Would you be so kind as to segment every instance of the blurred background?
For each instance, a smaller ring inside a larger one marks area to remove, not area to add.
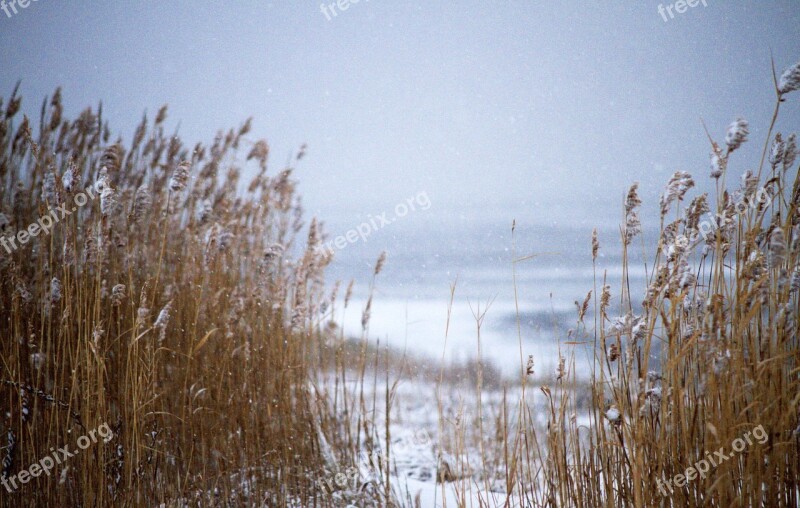
[[[717,141],[723,139],[727,125],[739,115],[751,121],[751,142],[736,155],[728,182],[757,165],[774,104],[770,54],[780,72],[800,58],[800,1],[708,0],[679,13],[673,4],[653,1],[511,1],[500,3],[360,0],[345,9],[316,1],[160,2],[100,2],[40,0],[0,15],[0,95],[8,97],[19,79],[24,111],[35,120],[43,98],[62,85],[67,116],[100,102],[115,134],[128,140],[145,112],[151,119],[161,104],[170,104],[168,126],[190,143],[212,140],[216,132],[254,117],[253,141],[264,136],[271,146],[271,169],[276,173],[304,143],[308,150],[295,172],[308,214],[321,219],[332,239],[383,213],[397,219],[337,251],[329,280],[356,280],[356,300],[343,317],[348,333],[359,334],[362,307],[376,257],[385,249],[389,260],[378,281],[370,331],[374,338],[435,356],[442,355],[450,287],[458,277],[447,349],[449,358],[462,359],[475,354],[477,338],[474,316],[492,302],[481,332],[483,352],[509,374],[519,367],[512,266],[514,242],[518,256],[542,254],[516,266],[524,354],[536,354],[537,368],[552,369],[558,344],[575,324],[575,305],[595,283],[589,244],[593,226],[600,230],[599,284],[606,266],[614,297],[619,297],[619,228],[623,197],[632,182],[640,181],[645,230],[658,228],[658,196],[672,173],[682,169],[695,175],[699,192],[710,191],[708,141],[701,118]],[[631,284],[635,295],[644,285],[645,263],[655,253],[636,250]],[[787,132],[800,128],[800,109],[788,103],[776,130]],[[424,191],[431,205],[395,218],[397,206]],[[510,229],[516,220],[515,242]]]

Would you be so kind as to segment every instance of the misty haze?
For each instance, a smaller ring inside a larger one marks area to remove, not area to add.
[[[800,341],[800,148],[800,4],[795,0],[560,1],[458,2],[360,0],[199,2],[2,0],[0,4],[0,434],[0,506],[526,507],[531,506],[797,506],[800,502]]]

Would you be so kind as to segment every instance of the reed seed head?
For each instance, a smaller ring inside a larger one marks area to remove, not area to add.
[[[746,141],[749,134],[749,123],[743,118],[739,117],[733,122],[729,126],[727,131],[725,140],[728,148],[728,153],[730,153],[737,149]]]
[[[778,92],[782,95],[800,89],[800,61],[784,71],[778,82]]]

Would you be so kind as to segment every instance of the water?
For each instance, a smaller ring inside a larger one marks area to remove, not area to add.
[[[559,350],[566,356],[574,350],[578,365],[586,365],[592,351],[587,345],[566,345],[570,341],[591,341],[584,336],[570,335],[570,330],[579,328],[575,301],[583,302],[589,290],[602,287],[604,272],[612,289],[612,301],[619,301],[622,268],[618,226],[607,224],[600,229],[601,252],[594,270],[591,255],[591,225],[570,223],[526,224],[520,221],[515,230],[517,259],[532,255],[536,257],[516,263],[516,282],[519,310],[517,314],[514,292],[512,221],[417,214],[373,232],[366,242],[358,241],[337,252],[329,273],[330,280],[356,281],[353,302],[342,318],[347,335],[361,336],[361,312],[365,305],[375,261],[383,249],[389,254],[386,265],[376,282],[369,331],[371,340],[422,355],[456,361],[475,358],[478,353],[478,329],[476,318],[485,312],[480,329],[481,357],[495,364],[505,375],[518,376],[520,368],[520,335],[523,357],[533,354],[537,373],[551,374],[557,365]],[[645,281],[645,268],[641,252],[641,244],[639,240],[632,246],[630,280],[635,302],[640,300]],[[326,224],[326,230],[335,236],[360,223],[364,217],[344,214]],[[456,284],[448,330],[448,307],[452,283]],[[585,320],[589,333],[595,327],[591,309]],[[517,315],[521,323],[517,333]],[[645,245],[655,245],[649,238]]]

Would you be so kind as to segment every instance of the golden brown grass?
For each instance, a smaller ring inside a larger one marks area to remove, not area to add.
[[[279,507],[291,498],[308,505],[318,494],[304,474],[321,464],[317,435],[320,431],[307,381],[325,295],[322,274],[329,259],[316,248],[321,234],[315,221],[305,228],[290,166],[276,172],[267,172],[268,144],[248,141],[249,121],[236,130],[218,133],[211,145],[185,146],[178,137],[164,133],[165,107],[150,121],[143,119],[131,143],[113,142],[100,108],[84,110],[75,121],[63,118],[60,91],[44,104],[36,136],[27,118],[19,119],[20,100],[15,92],[0,110],[0,208],[5,236],[12,236],[61,204],[72,207],[75,194],[91,184],[99,197],[58,223],[50,235],[41,235],[10,254],[0,251],[0,333],[3,455],[8,476],[44,458],[52,447],[74,446],[77,437],[105,422],[117,435],[109,444],[90,447],[48,476],[43,475],[12,493],[0,491],[0,506],[60,506],[262,504]],[[239,180],[243,170],[256,176],[244,186]]]
[[[748,124],[740,119],[731,125],[722,144],[710,138],[716,194],[688,197],[694,181],[688,173],[676,172],[661,199],[661,234],[653,253],[642,243],[641,252],[652,255],[647,288],[631,288],[627,276],[632,250],[641,232],[637,184],[632,187],[625,200],[621,238],[625,273],[616,291],[604,275],[578,310],[579,342],[595,345],[591,410],[581,409],[573,356],[565,363],[560,382],[539,386],[545,405],[533,405],[532,387],[523,373],[519,403],[501,406],[504,414],[511,409],[517,417],[497,423],[495,432],[504,454],[506,490],[499,504],[511,506],[798,506],[800,502],[800,404],[798,319],[800,315],[800,181],[798,177],[796,137],[771,136],[781,104],[790,97],[776,78],[776,109],[766,139],[760,168],[746,173],[737,189],[728,189],[725,180],[735,162],[735,152],[748,139]],[[736,441],[760,426],[765,430],[765,442],[752,438],[741,452],[711,468],[707,475],[659,489],[659,485],[721,449],[729,456]],[[545,430],[536,428],[534,414],[543,409],[548,418]],[[460,490],[480,490],[482,475],[477,475]],[[593,232],[591,253],[594,263],[602,243]],[[594,326],[585,324],[589,307],[594,307]],[[783,76],[800,75],[800,63]],[[523,346],[521,341],[520,371],[525,372]],[[476,494],[488,504],[486,491]],[[457,451],[464,454],[470,447],[462,446]]]
[[[799,70],[776,83],[776,106],[759,169],[747,173],[740,186],[730,189],[726,181],[749,134],[746,121],[736,120],[720,144],[709,135],[716,193],[691,197],[693,176],[677,171],[662,196],[660,239],[649,253],[642,236],[637,185],[626,196],[620,233],[625,274],[616,287],[596,264],[596,284],[578,307],[577,334],[560,342],[559,373],[547,381],[529,376],[528,354],[520,333],[520,382],[502,386],[481,361],[461,368],[419,362],[415,371],[405,354],[369,342],[372,291],[385,259],[378,259],[358,341],[349,340],[336,324],[349,309],[352,285],[327,292],[322,275],[330,259],[320,246],[323,231],[314,219],[305,227],[290,167],[267,172],[268,143],[248,140],[249,120],[238,129],[219,133],[211,145],[184,146],[178,137],[164,134],[165,108],[141,124],[130,143],[113,141],[100,110],[87,109],[75,120],[63,119],[60,92],[44,103],[36,136],[27,118],[19,119],[20,99],[15,93],[0,108],[0,227],[11,237],[92,184],[99,196],[14,252],[0,251],[0,340],[4,474],[12,475],[104,423],[114,428],[114,440],[87,448],[50,476],[36,478],[11,494],[0,490],[0,506],[138,506],[147,505],[336,506],[350,501],[362,506],[419,505],[420,500],[392,490],[386,469],[378,471],[378,483],[359,497],[332,496],[318,482],[354,463],[359,455],[380,453],[392,468],[392,405],[400,381],[415,376],[435,386],[439,412],[436,475],[442,496],[451,488],[463,507],[477,496],[485,506],[798,506],[800,500],[798,321],[800,314],[800,188],[795,137],[772,134],[782,102],[798,87]],[[672,477],[761,425],[769,437],[665,495],[658,482]],[[572,343],[590,344],[596,353],[590,383],[577,379]],[[648,287],[631,287],[626,273],[637,250],[648,260]],[[472,415],[451,415],[456,392]],[[596,263],[602,240],[593,234],[589,256]],[[475,308],[478,347],[484,311]],[[514,273],[522,269],[531,256],[514,259]],[[239,181],[243,171],[256,175],[246,185]]]

